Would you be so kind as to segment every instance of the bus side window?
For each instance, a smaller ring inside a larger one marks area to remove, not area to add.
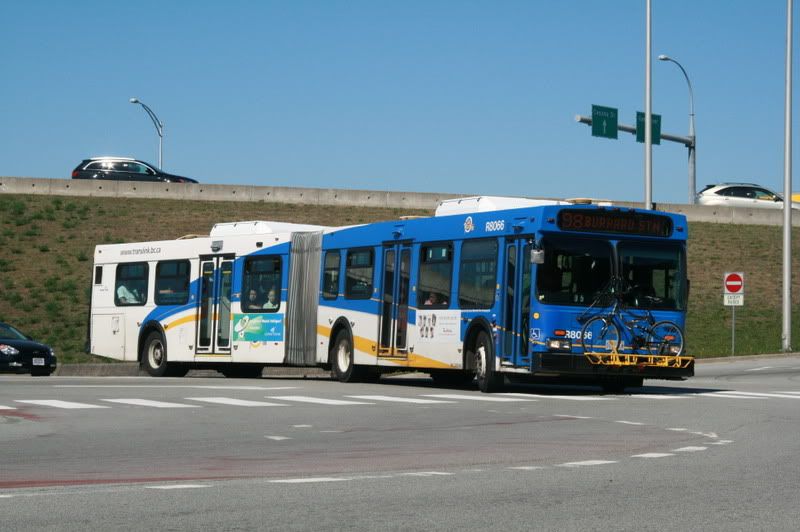
[[[341,256],[339,250],[334,251],[327,251],[325,255],[323,277],[323,298],[327,300],[332,300],[338,298],[339,286],[340,262]]]
[[[461,251],[461,259],[459,279],[459,308],[491,308],[494,303],[496,281],[498,246],[497,239],[482,239],[462,242]]]
[[[149,266],[145,261],[140,263],[133,263],[119,264],[116,270],[115,295],[115,306],[121,306],[143,305],[147,302],[148,288],[148,278]]]
[[[345,298],[350,299],[370,299],[373,288],[374,260],[374,253],[372,249],[351,250],[347,252],[345,279]]]
[[[280,308],[282,281],[281,277],[282,261],[281,257],[277,255],[261,255],[249,257],[245,260],[241,304],[243,312],[277,312]]]
[[[182,305],[187,303],[189,299],[190,265],[189,260],[173,260],[171,261],[160,261],[156,267],[155,292],[155,301],[156,305]]]
[[[439,244],[425,244],[421,246],[419,275],[417,295],[417,305],[441,308],[448,308],[451,297],[452,263],[453,262],[452,243],[443,243]]]

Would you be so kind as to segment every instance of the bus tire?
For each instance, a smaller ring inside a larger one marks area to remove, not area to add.
[[[332,376],[341,382],[354,382],[357,374],[354,362],[354,357],[353,344],[349,334],[346,330],[341,330],[337,334],[333,344],[333,348],[330,354],[331,358]]]
[[[158,332],[154,331],[149,334],[145,340],[142,355],[142,364],[149,375],[157,377],[161,377],[166,375],[168,366],[167,361],[167,352],[165,343],[162,335]]]
[[[494,368],[494,355],[493,346],[488,333],[484,331],[480,331],[476,337],[471,354],[474,358],[476,376],[480,391],[486,393],[492,393],[502,390],[504,382],[504,377],[496,372]]]

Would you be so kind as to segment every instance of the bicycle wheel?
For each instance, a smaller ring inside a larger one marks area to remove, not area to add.
[[[684,348],[684,336],[680,326],[673,322],[669,321],[661,321],[654,324],[649,330],[647,341],[647,346],[648,352],[652,355],[657,355],[678,356],[683,354]]]
[[[619,328],[608,318],[601,316],[595,316],[585,323],[581,332],[581,343],[585,353],[596,353],[601,354],[614,352],[618,349],[620,341],[620,335]]]

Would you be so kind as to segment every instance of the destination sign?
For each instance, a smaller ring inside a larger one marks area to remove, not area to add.
[[[672,221],[668,216],[642,213],[617,211],[565,209],[558,213],[557,224],[560,229],[566,231],[629,234],[643,236],[668,237],[672,234],[673,226]]]

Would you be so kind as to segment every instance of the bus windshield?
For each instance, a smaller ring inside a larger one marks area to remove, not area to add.
[[[546,237],[543,242],[545,254],[545,263],[539,265],[537,271],[537,297],[540,302],[548,304],[575,305],[590,305],[609,283],[612,270],[612,245],[605,240],[582,239],[559,237]]]
[[[619,272],[623,282],[622,291],[624,304],[631,307],[673,310],[682,310],[686,308],[685,287],[685,264],[683,246],[673,242],[656,243],[642,242],[620,242],[617,247],[620,268]]]

